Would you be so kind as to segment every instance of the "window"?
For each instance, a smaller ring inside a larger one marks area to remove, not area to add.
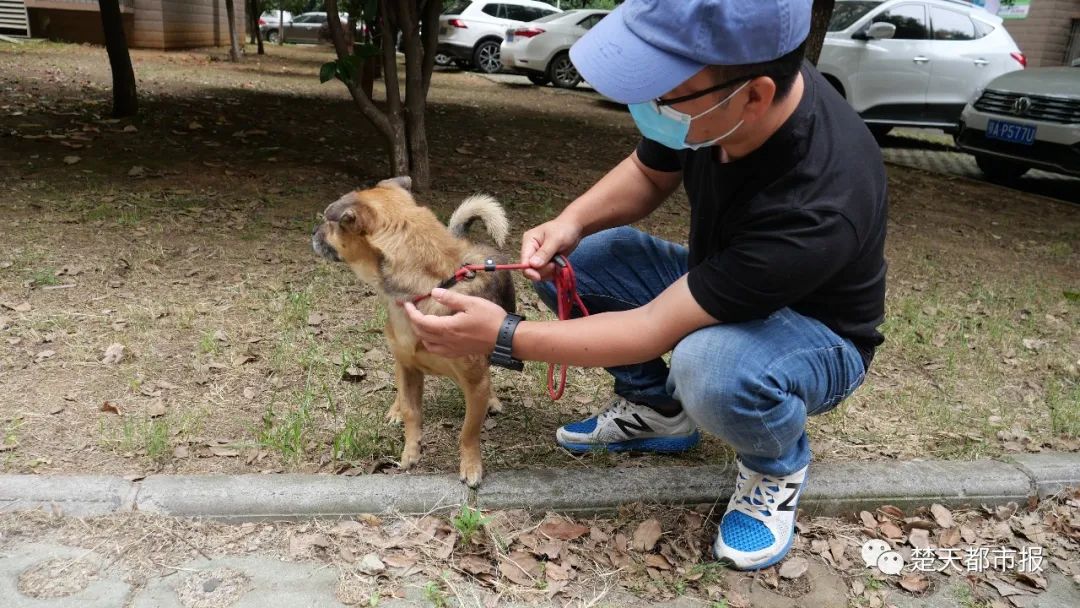
[[[976,38],[981,38],[986,36],[993,32],[995,28],[993,25],[989,24],[978,19],[973,19],[976,31]]]
[[[471,0],[465,0],[456,2],[442,12],[443,15],[455,15],[462,14],[471,4]]]
[[[293,20],[293,24],[306,23],[311,22],[311,15],[300,15]]]
[[[1074,62],[1080,59],[1080,19],[1073,19],[1071,22],[1071,32],[1066,52],[1064,66],[1074,66]]]
[[[320,24],[327,23],[327,15],[313,15],[309,22]]]
[[[541,17],[540,10],[530,7],[510,4],[503,4],[503,10],[499,17],[512,20],[526,22]]]
[[[830,31],[840,31],[849,27],[861,18],[871,10],[882,3],[879,1],[852,1],[848,2],[836,2],[827,30]]]
[[[598,23],[606,14],[601,13],[597,13],[589,16],[581,20],[577,25],[585,29],[590,29]]]
[[[929,39],[929,35],[924,6],[920,4],[903,4],[895,7],[874,17],[873,22],[885,22],[892,23],[896,28],[896,32],[892,39],[913,40]]]
[[[967,15],[931,6],[930,11],[934,40],[962,41],[973,40],[977,37],[973,23]]]
[[[482,8],[482,12],[491,16],[498,17],[502,17],[503,12],[502,7],[505,5],[492,3],[486,5]]]

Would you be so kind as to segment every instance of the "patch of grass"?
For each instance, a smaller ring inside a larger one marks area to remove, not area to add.
[[[460,544],[467,545],[478,531],[490,521],[490,518],[482,515],[480,510],[471,508],[467,505],[462,505],[460,511],[452,517],[450,522],[460,535]]]
[[[161,463],[169,459],[172,452],[172,429],[168,418],[151,418],[143,416],[125,416],[120,419],[119,425],[110,425],[103,418],[99,423],[99,432],[103,444],[122,453],[143,455],[152,462]]]
[[[970,588],[964,584],[956,584],[950,588],[952,597],[956,599],[959,604],[962,608],[991,608],[992,604],[986,600],[977,599]]]
[[[0,446],[11,447],[18,445],[18,429],[23,425],[23,420],[21,417],[17,417],[5,425],[2,439],[0,439]]]
[[[286,294],[286,298],[282,312],[283,322],[289,326],[306,326],[307,321],[311,310],[311,293],[308,291],[291,291]]]
[[[30,276],[30,280],[33,286],[39,286],[58,285],[61,281],[56,275],[56,270],[52,268],[44,268],[33,272]]]
[[[275,411],[272,404],[267,407],[262,419],[263,427],[256,436],[259,444],[278,451],[286,462],[295,463],[303,459],[306,454],[306,440],[310,432],[311,415],[306,403],[302,403],[300,406],[284,414],[280,414]]]
[[[215,337],[214,332],[207,330],[209,331],[204,332],[199,341],[198,346],[199,352],[203,354],[217,354],[220,349],[218,342]]]
[[[1080,436],[1080,384],[1064,377],[1056,377],[1048,381],[1046,388],[1046,402],[1050,412],[1051,432],[1056,435],[1066,435],[1072,437]]]
[[[343,428],[335,436],[332,443],[332,457],[337,460],[353,461],[358,460],[367,460],[372,461],[399,453],[401,448],[398,438],[400,433],[389,432],[385,426],[379,422],[357,415],[352,415],[347,418]]]
[[[448,595],[444,589],[435,581],[430,581],[422,588],[424,598],[436,608],[446,608],[448,605]]]

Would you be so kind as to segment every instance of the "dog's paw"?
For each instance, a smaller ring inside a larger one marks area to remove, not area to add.
[[[420,458],[420,449],[418,445],[414,446],[406,446],[402,453],[400,461],[400,469],[405,470],[409,470],[419,462]]]
[[[468,458],[462,458],[460,465],[460,480],[471,488],[476,488],[481,482],[483,475],[483,468],[482,463],[479,458],[474,459]]]
[[[386,418],[389,422],[397,424],[403,423],[403,416],[400,408],[396,400],[386,414]]]
[[[504,409],[503,405],[497,396],[493,395],[489,398],[488,405],[488,414],[498,414],[502,413]]]

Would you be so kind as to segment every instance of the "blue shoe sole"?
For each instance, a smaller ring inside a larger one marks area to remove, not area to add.
[[[683,437],[660,437],[636,439],[604,444],[574,443],[558,441],[559,446],[573,453],[587,453],[596,451],[623,452],[633,451],[638,452],[671,453],[680,453],[690,450],[700,442],[700,435],[696,430],[693,434]]]

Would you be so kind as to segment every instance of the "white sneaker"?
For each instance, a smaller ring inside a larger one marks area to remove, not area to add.
[[[728,560],[739,570],[755,570],[768,567],[782,560],[788,552],[793,542],[798,500],[805,483],[807,467],[786,476],[773,476],[752,471],[737,458],[739,472],[735,489],[719,528],[714,550],[717,559]]]
[[[569,451],[579,453],[602,449],[610,451],[632,451],[674,453],[686,451],[699,444],[700,436],[694,424],[684,412],[667,417],[646,406],[637,405],[617,395],[600,413],[585,420],[565,425],[557,430],[556,437],[558,444]]]

